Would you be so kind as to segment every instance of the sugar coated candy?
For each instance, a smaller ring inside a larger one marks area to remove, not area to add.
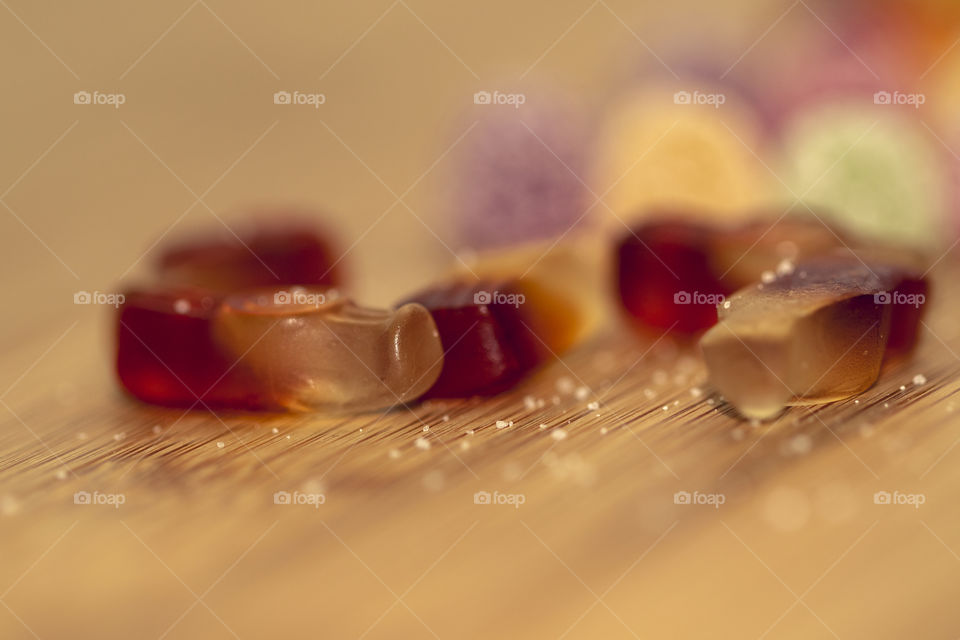
[[[455,224],[458,244],[476,249],[489,249],[560,236],[590,221],[592,211],[590,191],[578,176],[587,175],[590,141],[581,117],[572,109],[553,106],[546,108],[543,104],[559,105],[560,101],[555,98],[524,106],[524,117],[520,120],[513,111],[488,110],[455,153],[458,170],[453,181]]]
[[[148,290],[132,290],[125,293],[125,302],[118,311],[116,369],[119,381],[125,389],[140,400],[164,406],[245,409],[279,409],[278,405],[264,393],[261,385],[244,365],[222,353],[213,342],[211,334],[212,319],[220,301],[219,294],[194,288],[161,287]]]
[[[948,206],[950,176],[936,138],[914,121],[884,104],[871,110],[843,103],[822,105],[798,115],[785,132],[784,153],[785,179],[793,194],[802,194],[804,202],[825,207],[831,222],[851,232],[883,243],[927,249],[938,247],[951,235]]]
[[[222,301],[214,320],[214,337],[225,353],[243,361],[256,376],[264,393],[289,410],[344,409],[368,410],[385,408],[415,400],[435,383],[443,363],[443,352],[435,323],[429,312],[421,305],[407,304],[395,309],[374,309],[361,307],[323,287],[302,287],[279,289],[275,287],[229,295]]]
[[[760,145],[761,137],[754,111],[722,88],[692,94],[663,87],[641,90],[615,106],[606,119],[601,138],[595,192],[608,193],[603,199],[612,211],[602,204],[599,212],[609,218],[613,215],[632,223],[644,214],[661,206],[721,213],[725,219],[758,206],[774,193],[774,185],[769,173],[750,150]],[[612,221],[612,227],[619,229],[620,221]]]
[[[700,342],[712,384],[744,417],[762,419],[774,418],[787,404],[815,404],[842,399],[866,390],[875,382],[885,361],[905,356],[915,344],[918,328],[926,302],[927,288],[920,270],[910,260],[839,250],[797,263],[794,269],[769,281],[751,285],[733,294],[720,308],[720,323],[705,333]]]
[[[294,285],[336,285],[342,279],[335,252],[327,233],[307,219],[281,216],[277,218],[258,218],[245,225],[237,225],[237,234],[225,228],[173,242],[162,252],[157,267],[164,281],[228,292],[251,287]]]

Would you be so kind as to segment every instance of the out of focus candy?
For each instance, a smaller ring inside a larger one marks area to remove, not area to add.
[[[283,289],[273,288],[231,295],[222,302],[214,319],[214,336],[221,348],[235,358],[241,358],[256,377],[263,393],[288,410],[305,411],[328,408],[369,410],[389,407],[416,399],[434,383],[442,368],[443,352],[435,324],[429,312],[420,305],[408,304],[394,310],[363,308],[320,287]]]
[[[280,217],[276,220],[261,219],[238,228],[238,235],[225,228],[206,235],[193,236],[167,247],[159,259],[158,268],[164,281],[228,292],[251,287],[299,285],[336,285],[340,279],[340,268],[336,263],[337,257],[326,234],[305,220]]]
[[[575,339],[581,323],[574,305],[539,285],[536,279],[527,277],[510,281],[456,282],[416,293],[409,299],[426,307],[434,317],[444,349],[443,368],[436,383],[427,393],[427,397],[459,397],[494,394],[511,387],[527,373],[546,360],[565,351]]]
[[[453,201],[455,231],[459,245],[477,249],[489,249],[560,236],[591,219],[588,212],[593,199],[583,181],[588,174],[588,141],[584,125],[572,110],[550,109],[525,103],[522,114],[513,108],[491,105],[498,110],[481,120],[461,143],[457,153],[458,164]]]
[[[700,342],[713,386],[746,418],[765,419],[776,416],[786,404],[815,404],[842,399],[863,391],[875,383],[885,359],[905,356],[915,343],[927,291],[924,279],[914,267],[841,250],[797,263],[794,270],[740,290],[720,306],[720,323],[705,333]]]
[[[219,302],[219,296],[211,292],[188,288],[160,288],[151,290],[136,290],[125,293],[125,302],[118,312],[116,370],[121,385],[134,396],[146,402],[166,406],[189,407],[194,405],[215,408],[248,409],[275,409],[279,407],[242,363],[223,354],[214,344],[211,334],[211,321]]]
[[[841,241],[831,230],[814,218],[785,217],[732,226],[706,225],[661,215],[660,220],[643,224],[624,236],[617,248],[617,281],[620,299],[625,309],[643,325],[685,333],[694,333],[714,325],[717,320],[717,306],[728,294],[749,283],[789,270],[797,257],[813,255],[838,245]]]
[[[408,300],[422,304],[429,309],[435,318],[445,351],[444,368],[436,384],[428,393],[428,397],[459,397],[491,394],[509,388],[544,361],[561,355],[587,337],[603,319],[608,298],[605,247],[584,236],[574,240],[534,243],[466,255],[439,284],[413,294]]]
[[[599,328],[610,313],[608,308],[611,300],[609,247],[601,237],[582,236],[572,240],[531,243],[522,246],[476,253],[464,257],[463,261],[455,263],[449,281],[468,282],[485,281],[507,283],[520,280],[525,288],[524,294],[534,308],[543,310],[530,320],[539,325],[552,325],[538,328],[538,333],[556,336],[549,341],[554,352],[558,354],[580,342]]]
[[[897,113],[894,105],[880,105],[868,111],[858,107],[833,105],[806,112],[793,122],[785,136],[784,161],[788,168],[784,175],[792,191],[811,206],[822,206],[834,223],[854,233],[890,244],[918,247],[936,247],[947,237],[946,203],[949,179],[932,136]]]
[[[610,192],[604,199],[616,216],[629,221],[652,208],[671,208],[718,213],[725,219],[740,212],[752,210],[772,194],[771,176],[754,154],[760,142],[752,114],[721,92],[684,90],[679,92],[651,91],[638,94],[623,102],[610,116],[601,141],[600,173],[595,180],[597,193]],[[713,104],[697,103],[701,100],[712,100]]]

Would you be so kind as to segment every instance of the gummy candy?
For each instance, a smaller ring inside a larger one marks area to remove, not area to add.
[[[626,310],[646,325],[664,329],[674,328],[677,332],[688,333],[699,331],[716,323],[716,303],[729,289],[720,282],[719,275],[712,267],[709,254],[711,230],[704,226],[680,222],[659,222],[645,225],[624,238],[617,250],[618,280],[620,298]]]
[[[418,304],[407,304],[391,310],[363,308],[323,287],[299,287],[284,291],[275,287],[229,295],[221,304],[213,322],[213,336],[224,351],[241,360],[257,376],[261,391],[288,410],[345,409],[373,410],[413,401],[433,385],[440,373],[443,362],[443,352],[435,323],[428,311]]]
[[[443,368],[435,384],[427,392],[426,397],[458,397],[496,393],[510,387],[532,366],[531,354],[521,354],[501,321],[501,317],[510,312],[486,301],[484,289],[489,286],[457,283],[449,286],[419,292],[409,299],[425,306],[431,313],[436,323],[444,350]]]
[[[713,386],[745,417],[760,419],[775,417],[787,404],[813,404],[838,400],[864,391],[876,381],[884,361],[905,356],[914,344],[926,300],[926,284],[913,265],[863,253],[859,255],[847,250],[839,250],[797,263],[792,271],[739,290],[720,306],[720,323],[705,333],[700,342]]]
[[[698,332],[717,323],[716,306],[725,296],[749,283],[791,268],[797,257],[813,255],[840,245],[842,241],[834,232],[814,218],[783,217],[778,220],[759,220],[731,227],[712,226],[680,219],[669,219],[661,214],[662,219],[639,226],[622,240],[617,250],[617,281],[620,299],[625,309],[643,325],[689,334]]]
[[[417,292],[409,300],[423,304],[434,317],[445,352],[443,369],[435,385],[427,392],[426,397],[459,397],[494,394],[511,387],[539,364],[565,351],[576,342],[581,323],[577,309],[563,298],[540,284],[536,278],[528,277],[505,281],[455,282]]]
[[[458,172],[454,190],[455,220],[458,244],[475,249],[486,249],[515,245],[530,241],[559,236],[591,219],[593,198],[579,176],[587,175],[588,137],[580,119],[573,109],[536,107],[526,105],[522,120],[512,113],[495,112],[483,118],[461,143],[457,153]]]
[[[282,218],[278,220],[259,220],[240,228],[239,236],[223,229],[207,235],[194,236],[173,244],[160,255],[158,270],[163,281],[210,289],[227,293],[245,288],[290,285],[336,285],[342,277],[332,246],[324,232],[305,220]]]
[[[614,108],[601,135],[599,173],[595,190],[599,194],[609,193],[603,198],[615,215],[632,223],[641,215],[654,208],[671,207],[722,214],[724,218],[748,211],[766,201],[774,192],[774,185],[769,173],[752,151],[761,145],[754,112],[747,105],[735,103],[732,95],[726,95],[718,88],[717,93],[654,89],[638,92]],[[725,96],[721,111],[713,104],[694,103],[707,93],[710,98]],[[604,206],[600,212],[609,217],[609,213]],[[614,228],[620,229],[620,222],[613,222]]]
[[[784,157],[789,169],[783,175],[791,189],[808,204],[825,206],[831,222],[859,235],[888,244],[921,248],[938,247],[948,235],[947,206],[949,176],[943,163],[936,139],[889,105],[879,105],[872,111],[841,104],[827,104],[804,113],[794,120],[785,134]]]
[[[445,350],[444,368],[435,386],[428,392],[427,397],[461,397],[473,395],[488,395],[510,388],[544,361],[561,355],[590,335],[602,320],[607,302],[605,245],[582,237],[576,240],[530,243],[517,247],[487,251],[466,256],[439,285],[422,290],[408,299],[425,305],[434,314]]]
[[[527,321],[541,337],[546,336],[545,340],[556,354],[560,354],[588,337],[604,322],[612,296],[608,247],[601,237],[582,236],[575,239],[538,243],[529,243],[522,246],[481,252],[467,256],[463,262],[456,263],[448,281],[516,283],[525,288],[526,308],[537,313],[528,313]]]
[[[196,405],[214,408],[252,409],[275,409],[279,408],[270,398],[266,397],[257,381],[243,364],[229,358],[216,348],[211,337],[211,321],[220,300],[217,294],[199,289],[169,287],[156,289],[127,291],[124,303],[118,312],[116,370],[121,385],[134,396],[144,401],[164,406],[187,407]]]

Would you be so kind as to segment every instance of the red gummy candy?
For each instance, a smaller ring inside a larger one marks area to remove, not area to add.
[[[531,319],[522,309],[528,295],[517,285],[504,285],[455,283],[420,291],[404,302],[417,302],[429,310],[436,324],[444,350],[444,362],[439,378],[424,397],[464,397],[474,395],[491,395],[509,388],[549,355],[533,330]]]
[[[626,310],[646,325],[686,333],[695,333],[717,323],[716,299],[731,292],[720,281],[710,259],[712,229],[685,222],[656,222],[641,226],[626,236],[618,247],[617,280],[620,297]]]
[[[134,290],[125,294],[125,301],[118,313],[116,373],[124,388],[140,400],[154,404],[176,407],[201,407],[258,410],[276,408],[242,364],[229,359],[216,348],[211,336],[211,319],[221,299],[216,293],[190,288],[166,288],[147,291]]]
[[[624,238],[618,248],[618,286],[623,306],[642,324],[692,335],[717,323],[716,305],[738,289],[762,279],[766,270],[772,276],[775,270],[790,269],[794,260],[820,254],[843,244],[841,237],[814,216],[800,217],[781,216],[775,219],[760,219],[737,225],[708,225],[685,221],[652,221],[637,228]]]
[[[309,223],[287,220],[266,222],[262,221],[236,236],[226,231],[211,235],[194,237],[173,245],[161,255],[158,266],[162,277],[169,282],[227,292],[248,288],[290,285],[337,285],[341,276],[333,249],[326,236]]]

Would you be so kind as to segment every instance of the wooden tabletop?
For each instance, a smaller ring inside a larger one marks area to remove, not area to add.
[[[813,408],[792,408],[774,423],[745,423],[712,394],[696,350],[659,338],[639,338],[615,324],[511,392],[486,400],[431,402],[382,414],[270,417],[163,410],[137,404],[117,391],[103,349],[109,310],[68,326],[39,324],[33,337],[7,348],[35,357],[3,399],[9,412],[0,425],[1,637],[193,638],[600,637],[951,638],[960,633],[954,602],[960,593],[960,523],[958,497],[960,332],[956,325],[957,306],[946,294],[957,270],[943,265],[935,275],[933,301],[918,354],[857,398]]]

